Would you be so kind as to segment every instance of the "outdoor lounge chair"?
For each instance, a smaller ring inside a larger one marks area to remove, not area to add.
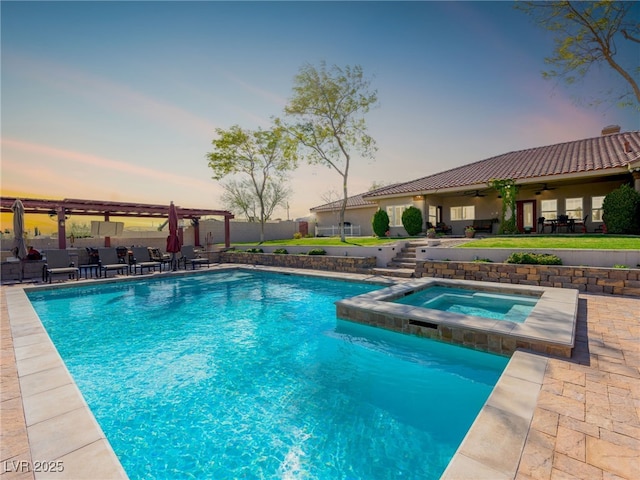
[[[210,264],[208,257],[201,257],[197,256],[194,250],[194,247],[189,245],[190,246],[183,246],[181,249],[181,257],[179,261],[183,262],[185,266],[184,268],[187,269],[187,265],[189,262],[194,270],[196,265],[202,265],[206,264],[208,268]]]
[[[74,278],[79,281],[79,270],[70,259],[69,252],[66,250],[49,250],[45,252],[46,262],[43,266],[43,281],[47,280],[50,284],[52,280],[52,276],[57,274],[62,275],[66,275],[70,278]]]
[[[162,267],[168,268],[171,264],[171,255],[165,253],[164,255],[158,248],[147,247],[151,261],[159,262],[164,266]]]
[[[106,278],[108,271],[125,272],[128,276],[129,270],[129,265],[121,261],[119,257],[115,248],[100,248],[98,249],[100,261],[100,271]]]
[[[134,275],[139,268],[141,274],[144,273],[144,269],[150,272],[151,270],[155,271],[157,267],[161,272],[162,268],[162,263],[157,261],[153,261],[151,260],[149,251],[147,247],[132,247],[133,256],[131,260],[131,266],[133,269]]]

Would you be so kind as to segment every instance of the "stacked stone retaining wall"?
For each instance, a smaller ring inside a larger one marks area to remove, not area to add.
[[[311,269],[352,273],[370,273],[372,269],[376,267],[376,257],[355,257],[349,256],[343,257],[319,255],[301,255],[233,252],[220,252],[220,263],[231,263],[250,264],[279,267]]]
[[[482,281],[567,288],[572,288],[583,292],[608,294],[640,297],[640,269],[621,269],[594,267],[586,267],[547,265],[530,265],[491,263],[431,261],[417,262],[415,277],[432,277]]]

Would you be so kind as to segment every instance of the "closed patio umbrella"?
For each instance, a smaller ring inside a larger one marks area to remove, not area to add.
[[[24,266],[23,262],[27,255],[26,243],[24,237],[24,207],[20,199],[16,199],[11,208],[13,215],[14,239],[14,247],[13,251],[15,255],[21,262],[20,275],[20,281],[22,282],[24,274]]]
[[[169,207],[169,214],[168,218],[169,228],[169,234],[167,238],[166,251],[172,254],[172,258],[171,262],[173,270],[177,270],[177,264],[176,253],[181,251],[181,243],[178,234],[178,218],[176,209],[172,200]]]

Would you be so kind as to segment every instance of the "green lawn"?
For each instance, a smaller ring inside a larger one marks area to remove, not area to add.
[[[530,249],[553,248],[578,249],[620,249],[625,250],[636,249],[640,250],[640,236],[626,236],[604,235],[525,235],[505,237],[495,237],[475,240],[462,244],[458,248],[523,248]],[[408,241],[417,239],[413,237],[400,238],[396,237],[387,238],[369,237],[347,237],[345,242],[341,242],[339,237],[311,237],[313,238],[287,239],[266,241],[261,244],[255,242],[233,243],[232,246],[243,248],[248,247],[271,246],[280,246],[284,247],[291,246],[320,247],[339,246],[343,247],[354,246],[378,246],[400,241]]]
[[[312,247],[335,246],[377,246],[392,243],[401,240],[408,240],[410,239],[392,238],[364,237],[347,237],[345,242],[341,242],[339,237],[311,237],[313,238],[287,239],[266,241],[261,244],[255,242],[239,243],[233,243],[232,246],[238,246],[242,247],[251,246],[307,246]]]
[[[497,237],[481,239],[476,240],[460,245],[459,248],[521,248],[532,249],[549,248],[572,249],[593,249],[640,250],[640,236],[591,235],[572,235],[568,236],[550,235],[549,236],[539,235],[530,236],[526,235],[511,237]]]

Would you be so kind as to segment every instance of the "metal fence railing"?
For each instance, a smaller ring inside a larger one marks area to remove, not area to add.
[[[315,227],[315,236],[319,237],[322,236],[336,236],[340,235],[340,226],[336,225],[333,225],[328,227]],[[345,236],[361,236],[361,229],[360,225],[345,225]]]

